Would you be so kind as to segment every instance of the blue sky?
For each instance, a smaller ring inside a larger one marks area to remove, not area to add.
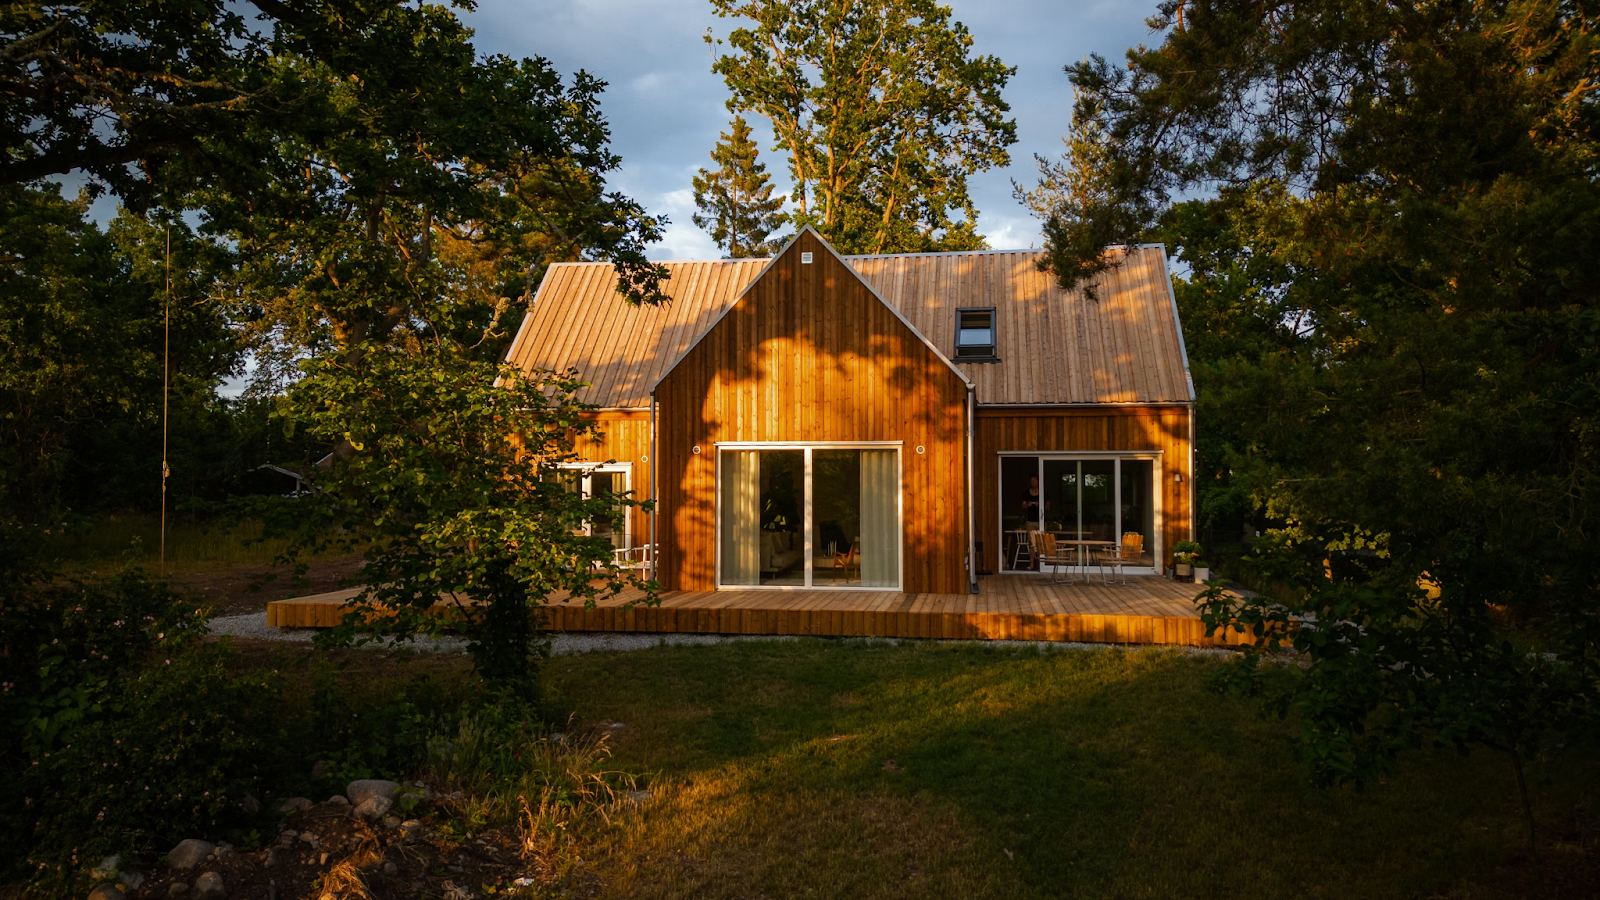
[[[478,10],[463,17],[475,30],[479,51],[519,57],[542,55],[568,76],[580,68],[610,83],[602,105],[613,131],[613,149],[623,158],[623,169],[611,179],[615,187],[672,221],[664,241],[651,252],[657,259],[707,259],[720,255],[708,236],[693,225],[690,182],[697,169],[708,164],[710,150],[729,119],[722,80],[710,72],[711,53],[702,38],[708,26],[723,35],[734,25],[715,17],[707,0],[479,0]],[[974,36],[974,53],[993,54],[1019,70],[1004,93],[1019,127],[1009,169],[983,173],[970,182],[981,230],[996,249],[1036,246],[1040,241],[1037,223],[1012,197],[1012,178],[1029,185],[1037,178],[1033,154],[1057,155],[1070,115],[1070,89],[1061,67],[1094,52],[1120,62],[1129,46],[1155,42],[1144,20],[1155,11],[1155,2],[1113,2],[1109,0],[945,0]],[[762,154],[782,192],[787,177],[781,156]]]

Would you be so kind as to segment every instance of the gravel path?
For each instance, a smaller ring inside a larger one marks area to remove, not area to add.
[[[796,637],[773,635],[721,635],[587,632],[552,635],[552,653],[558,655],[603,651],[630,651],[665,646],[701,646],[750,641],[794,641]],[[218,617],[211,620],[210,627],[213,634],[268,641],[311,643],[318,629],[284,629],[267,626],[265,612]],[[1180,651],[1187,654],[1224,657],[1232,655],[1232,651],[1216,648],[1122,645],[1090,643],[1006,640],[942,640],[940,644],[966,644],[1000,648],[1021,648],[1036,647],[1042,650],[1087,650],[1104,651],[1119,647],[1125,650],[1155,649]],[[407,644],[412,649],[423,652],[465,653],[467,642],[460,638],[418,639]],[[920,639],[877,638],[839,638],[860,643],[931,643]],[[390,638],[385,645],[397,643]]]

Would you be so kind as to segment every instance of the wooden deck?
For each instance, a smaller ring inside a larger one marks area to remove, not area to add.
[[[1154,577],[1135,577],[1126,585],[1052,584],[1048,578],[1031,575],[995,575],[981,579],[979,595],[808,590],[772,591],[665,592],[658,607],[622,608],[640,595],[636,592],[607,600],[594,609],[556,605],[550,609],[552,631],[859,636],[947,639],[1006,639],[1111,643],[1206,645],[1238,644],[1238,635],[1208,639],[1192,603],[1197,586]],[[339,623],[343,603],[356,593],[354,589],[268,603],[268,624],[280,627],[326,627]]]

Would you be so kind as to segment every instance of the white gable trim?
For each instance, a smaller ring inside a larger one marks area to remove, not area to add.
[[[942,362],[949,368],[968,389],[975,389],[975,384],[958,368],[894,306],[886,301],[812,226],[807,225],[798,232],[776,253],[769,260],[733,301],[710,324],[663,372],[650,387],[650,394],[654,396],[661,383],[674,372],[676,368],[743,300],[766,275],[779,259],[785,255],[802,235],[810,232],[841,265],[927,347]]]

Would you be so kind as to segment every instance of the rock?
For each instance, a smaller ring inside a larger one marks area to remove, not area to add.
[[[392,861],[384,861],[382,868],[383,873],[387,876],[394,876],[398,874],[400,868]]]
[[[400,827],[404,838],[411,840],[418,839],[425,835],[427,830],[425,825],[419,820],[414,819],[402,822]]]
[[[214,852],[215,847],[211,842],[195,839],[186,839],[178,844],[168,855],[168,862],[170,867],[175,870],[185,870],[193,868],[198,865]]]
[[[269,868],[275,866],[277,861],[275,849],[269,849],[265,855],[262,865]]]
[[[370,819],[379,818],[387,814],[392,805],[392,800],[380,795],[374,795],[368,797],[354,808],[357,815]]]
[[[319,844],[319,840],[316,835],[311,832],[307,831],[299,834],[298,839],[309,844],[312,848],[316,848]]]
[[[335,806],[350,806],[350,801],[342,795],[334,795],[326,801],[326,805]]]
[[[380,796],[392,802],[401,785],[392,781],[373,779],[355,780],[348,784],[346,790],[346,795],[352,805],[359,807],[369,799],[373,797]]]
[[[312,766],[311,773],[312,777],[321,777],[327,774],[333,764],[328,761],[318,761]]]
[[[110,884],[102,884],[91,891],[88,896],[88,900],[125,900],[126,894],[114,885]]]
[[[392,815],[384,818],[383,822],[384,828],[392,830],[398,828],[401,824],[401,820],[397,817]]]
[[[166,894],[168,898],[179,898],[186,897],[189,891],[189,885],[182,882],[173,882],[169,884]]]
[[[214,872],[205,872],[197,878],[193,887],[195,900],[226,900],[226,887],[221,874]]]
[[[252,795],[246,794],[239,804],[240,808],[248,814],[254,814],[260,811],[261,805],[259,801]]]
[[[651,798],[651,791],[632,790],[627,792],[627,799],[636,804],[643,804]]]
[[[314,804],[309,799],[302,797],[294,797],[284,800],[278,807],[278,812],[288,815],[303,810],[311,808]]]
[[[103,859],[91,872],[91,877],[98,879],[114,879],[121,870],[121,855],[112,855]]]
[[[145,883],[146,879],[144,874],[135,870],[124,870],[118,874],[118,882],[119,886],[129,891],[136,891]]]

